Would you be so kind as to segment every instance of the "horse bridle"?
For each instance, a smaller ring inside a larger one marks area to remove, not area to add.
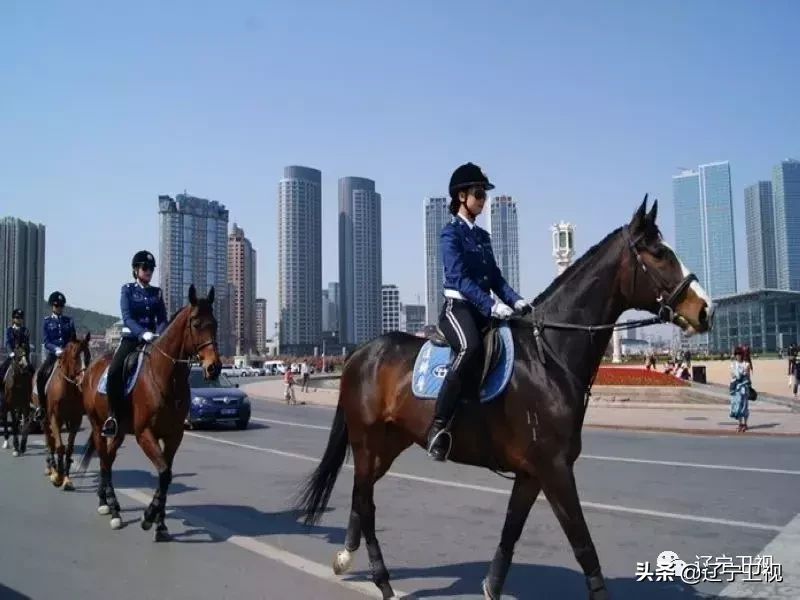
[[[658,295],[656,299],[659,305],[658,318],[663,323],[674,323],[677,317],[676,310],[676,304],[690,285],[699,279],[694,273],[690,273],[683,278],[681,282],[670,292],[667,283],[660,274],[649,269],[643,259],[638,249],[638,245],[644,237],[643,233],[634,238],[631,235],[627,225],[622,228],[622,235],[641,269],[652,283]],[[632,286],[635,290],[636,268],[634,274]]]
[[[199,345],[196,344],[194,334],[191,325],[192,319],[196,317],[190,316],[187,323],[187,327],[190,332],[191,342],[194,348],[193,357],[198,355],[201,350],[211,345],[214,345],[216,341],[216,337],[214,336],[209,340]],[[193,363],[193,358],[184,359],[178,358],[173,358],[158,346],[153,345],[152,347],[154,348],[171,361],[173,365],[178,364],[185,364],[189,365]],[[179,352],[179,357],[184,353],[184,344],[182,340],[181,348]]]

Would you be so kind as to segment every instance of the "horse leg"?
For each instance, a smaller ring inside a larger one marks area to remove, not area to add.
[[[121,508],[117,498],[113,484],[113,467],[118,449],[122,445],[125,435],[119,435],[109,441],[100,434],[98,429],[98,435],[101,445],[106,446],[107,458],[107,471],[106,498],[111,516],[110,525],[112,529],[116,530],[122,528],[122,522],[120,514]]]
[[[42,429],[45,440],[45,445],[46,465],[45,476],[51,477],[56,473],[55,466],[55,460],[54,456],[55,452],[55,441],[51,429],[47,423],[43,423]]]
[[[62,489],[65,491],[74,491],[74,486],[69,476],[73,460],[72,457],[74,450],[74,444],[80,424],[80,420],[73,418],[68,421],[68,437],[65,455],[65,475]]]
[[[0,416],[2,419],[4,440],[2,448],[6,450],[9,446],[8,437],[9,437],[8,426],[8,401],[4,400],[2,403],[2,413]]]
[[[590,600],[609,600],[610,596],[607,590],[596,550],[583,514],[575,481],[573,467],[564,458],[556,458],[554,462],[546,460],[536,465],[542,487],[549,502],[566,535],[585,576]]]
[[[532,507],[540,491],[541,485],[538,478],[523,474],[518,474],[515,479],[499,544],[487,575],[483,581],[482,586],[485,600],[496,600],[500,599],[506,577],[510,567],[515,546],[519,539]]]
[[[151,461],[157,470],[158,474],[158,486],[149,505],[144,511],[141,522],[142,529],[146,531],[150,529],[154,521],[158,522],[155,538],[156,541],[165,541],[169,539],[169,535],[164,520],[167,491],[172,479],[171,462],[183,435],[165,440],[165,448],[163,452],[151,429],[147,426],[137,437],[137,441],[145,454]]]
[[[354,476],[354,481],[351,510],[344,548],[336,553],[333,563],[333,570],[336,575],[341,575],[349,571],[352,565],[353,557],[360,546],[362,531],[361,521],[357,507],[357,495],[358,489],[357,482]],[[387,424],[384,449],[382,454],[377,456],[374,461],[375,463],[373,479],[373,485],[382,478],[389,469],[394,460],[413,443],[399,430]]]
[[[57,456],[56,465],[50,478],[51,482],[55,487],[59,487],[63,484],[64,472],[64,453],[65,449],[61,435],[61,424],[57,414],[58,410],[54,407],[48,416],[49,418],[49,428],[54,441],[56,456]]]
[[[17,457],[20,454],[19,449],[19,422],[20,416],[18,408],[12,408],[11,411],[12,423],[13,449],[13,456]]]
[[[22,429],[21,434],[20,451],[23,455],[27,450],[27,443],[29,434],[30,424],[30,409],[29,404],[28,406],[24,406],[20,413],[22,413],[21,420]]]

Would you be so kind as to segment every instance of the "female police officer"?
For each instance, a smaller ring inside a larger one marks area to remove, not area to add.
[[[120,414],[124,392],[123,370],[126,358],[137,350],[140,340],[149,343],[166,328],[167,320],[166,309],[161,289],[150,284],[156,264],[153,255],[145,249],[135,254],[131,263],[134,281],[123,285],[121,289],[120,305],[123,323],[122,338],[109,367],[107,379],[107,396],[109,408],[109,416],[104,423],[102,432],[105,437],[115,437],[118,429],[116,415]]]
[[[505,280],[494,258],[489,233],[475,224],[476,217],[482,212],[488,190],[495,189],[478,166],[471,162],[457,168],[452,174],[449,189],[451,199],[449,209],[454,218],[440,233],[440,247],[444,269],[444,303],[440,312],[439,327],[456,354],[445,378],[437,399],[433,421],[428,434],[428,452],[435,460],[444,461],[449,451],[449,423],[461,398],[474,396],[479,393],[484,348],[480,331],[488,324],[490,317],[504,319],[528,309],[528,305]],[[491,295],[492,290],[497,297],[496,301]]]

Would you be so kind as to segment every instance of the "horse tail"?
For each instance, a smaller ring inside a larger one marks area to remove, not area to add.
[[[318,523],[326,509],[332,491],[341,468],[348,454],[349,444],[343,406],[340,399],[335,415],[325,452],[318,466],[302,486],[295,506],[304,516],[304,524],[311,525]]]
[[[95,443],[92,430],[90,431],[80,462],[78,470],[79,473],[85,473],[95,453]]]

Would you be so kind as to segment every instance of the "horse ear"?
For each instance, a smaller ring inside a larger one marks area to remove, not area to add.
[[[650,210],[646,216],[645,222],[649,225],[654,226],[656,222],[657,213],[658,209],[658,201],[659,200],[655,199]]]
[[[194,285],[195,284],[191,284],[189,288],[188,295],[189,302],[192,306],[196,306],[197,302],[197,298],[196,289]]]
[[[91,338],[91,334],[88,330],[84,339],[84,343],[88,344]]]
[[[633,215],[629,224],[630,230],[636,231],[640,229],[644,224],[646,215],[646,209],[648,194],[645,194],[644,198],[641,204],[638,208]]]
[[[207,299],[209,303],[213,304],[214,299],[215,295],[215,290],[213,285],[212,285],[208,293]]]

